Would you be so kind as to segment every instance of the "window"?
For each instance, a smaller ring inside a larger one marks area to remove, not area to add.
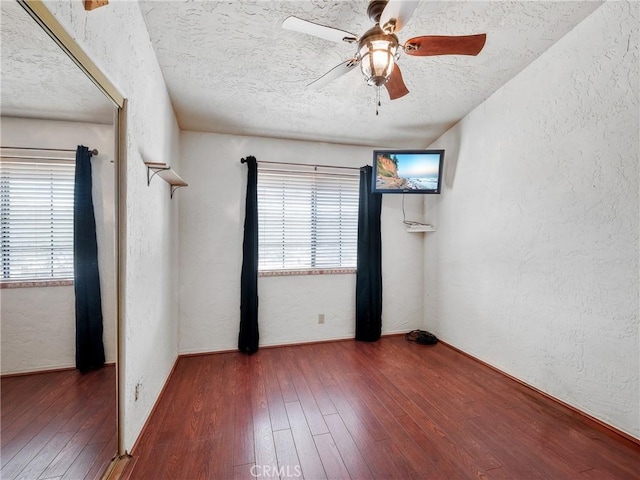
[[[356,268],[358,207],[359,197],[359,175],[352,173],[318,173],[307,168],[295,170],[268,169],[260,167],[258,171],[259,264],[259,271],[330,269],[352,269]]]
[[[73,261],[73,214],[75,165],[73,160],[22,156],[4,156],[4,149],[3,156],[0,160],[0,230],[2,282],[13,281],[62,280],[73,279],[74,268]]]

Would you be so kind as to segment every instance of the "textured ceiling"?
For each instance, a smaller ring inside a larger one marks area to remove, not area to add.
[[[594,1],[448,2],[422,0],[410,21],[398,35],[401,42],[418,35],[459,35],[487,33],[487,43],[479,56],[411,57],[403,54],[399,61],[405,82],[411,94],[390,102],[385,89],[381,91],[382,105],[378,117],[375,112],[376,89],[365,85],[359,67],[319,90],[307,89],[306,85],[355,53],[355,46],[336,43],[281,28],[282,20],[292,15],[360,35],[372,26],[366,14],[368,1],[291,1],[239,0],[235,1],[144,1],[140,4],[181,128],[190,130],[314,140],[363,145],[424,148],[519,72],[600,5]]]
[[[376,89],[365,85],[358,68],[317,91],[305,86],[354,54],[355,46],[338,44],[279,27],[289,14],[360,35],[372,26],[366,14],[367,1],[268,1],[264,0],[204,1],[141,1],[140,5],[170,93],[181,128],[190,130],[314,140],[377,146],[424,147],[504,84],[600,5],[594,1],[446,2],[423,0],[399,36],[401,42],[418,35],[459,35],[487,32],[487,43],[479,56],[411,57],[403,54],[399,61],[410,95],[390,102],[384,88],[381,92],[380,116],[375,114]],[[14,1],[1,1],[1,115],[108,123],[112,122],[112,105]]]
[[[1,48],[0,54],[1,80],[0,113],[5,116],[100,123],[111,124],[113,120],[113,106],[107,99],[28,14],[20,5],[13,1],[0,0],[0,22]]]

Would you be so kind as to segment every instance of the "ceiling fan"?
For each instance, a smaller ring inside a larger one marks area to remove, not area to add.
[[[338,65],[322,76],[309,84],[308,87],[320,88],[350,71],[359,64],[367,84],[379,88],[385,86],[391,100],[403,97],[409,92],[403,80],[401,71],[396,62],[400,56],[400,50],[412,56],[461,55],[477,55],[483,49],[486,39],[486,34],[459,36],[422,36],[411,38],[401,45],[396,35],[410,19],[420,0],[371,0],[367,10],[368,17],[376,25],[359,37],[348,32],[291,16],[285,19],[282,24],[283,28],[308,34],[339,43],[357,44],[357,50],[354,56]]]

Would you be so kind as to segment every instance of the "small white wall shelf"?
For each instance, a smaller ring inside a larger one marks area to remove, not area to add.
[[[434,231],[438,230],[434,226],[427,224],[409,224],[411,225],[406,225],[406,231],[409,233],[436,232]]]
[[[144,162],[147,167],[147,185],[149,186],[152,178],[157,175],[164,180],[171,186],[170,197],[172,198],[175,191],[179,188],[189,186],[171,167],[164,163],[150,162],[146,161]]]

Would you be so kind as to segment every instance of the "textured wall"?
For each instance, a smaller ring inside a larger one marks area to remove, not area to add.
[[[431,146],[446,149],[446,180],[442,196],[425,200],[425,218],[438,225],[438,232],[425,239],[425,326],[450,343],[548,393],[635,436],[640,437],[638,297],[639,186],[638,167],[638,3],[608,2],[595,12]]]
[[[123,305],[124,366],[120,369],[125,449],[131,449],[176,359],[178,346],[177,257],[178,236],[177,227],[177,210],[180,192],[170,201],[168,185],[156,177],[148,188],[145,168],[141,155],[155,162],[164,162],[178,168],[178,127],[161,73],[137,2],[111,2],[108,6],[88,12],[84,11],[83,2],[69,1],[45,1],[46,5],[86,52],[128,99],[125,171],[126,180],[124,201],[126,206],[125,231],[125,279]],[[134,393],[139,384],[139,398],[135,400]]]
[[[240,296],[240,278],[247,167],[239,162],[242,157],[253,154],[259,160],[354,166],[371,164],[372,148],[250,137],[182,132],[181,137],[182,162],[184,173],[190,182],[189,188],[181,191],[180,220],[181,242],[180,255],[180,352],[212,351],[237,348]],[[354,335],[355,274],[284,277],[260,277],[259,282],[261,345],[268,345],[349,337]],[[386,195],[383,201],[383,332],[406,331],[419,326],[422,320],[422,270],[416,267],[422,262],[422,234],[405,233],[402,222],[401,196]],[[416,218],[423,214],[420,198],[408,196],[406,200],[407,217]],[[317,319],[319,313],[325,313],[326,323],[319,326]]]
[[[108,125],[37,120],[1,117],[2,145],[38,148],[75,148],[79,143],[99,150],[100,156],[92,158],[93,194],[98,244],[104,331],[103,337],[107,362],[116,361],[116,295],[115,262],[115,211],[114,200],[115,186],[113,156],[113,128]],[[1,333],[2,374],[75,366],[75,301],[73,285],[72,286],[0,289]]]

